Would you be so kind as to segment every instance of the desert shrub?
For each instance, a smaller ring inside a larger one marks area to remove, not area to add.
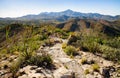
[[[116,61],[120,60],[120,55],[119,57],[120,53],[120,49],[118,48],[114,48],[115,46],[114,47],[112,47],[107,44],[106,43],[106,39],[105,42],[99,43],[99,39],[93,38],[95,39],[91,38],[93,39],[89,38],[85,39],[84,38],[80,41],[76,41],[80,43],[81,44],[79,44],[82,49],[86,51],[86,50],[92,52],[93,53],[97,53],[95,52],[100,53],[104,56],[102,57],[104,57],[108,59],[109,60]],[[115,45],[117,46],[115,47],[119,47],[118,46],[117,42]]]
[[[99,44],[98,44],[95,42],[91,42],[87,41],[89,42],[83,42],[82,49],[85,50],[89,51],[94,53],[99,51]]]
[[[30,47],[32,51],[37,50],[40,47],[41,43],[36,41],[34,41],[33,43],[32,42]],[[33,45],[32,44],[33,44]]]
[[[117,72],[120,73],[120,69],[117,69]]]
[[[27,47],[25,51],[21,52],[21,56],[25,58],[25,60],[30,59],[32,57],[33,53],[29,48],[28,49]]]
[[[40,40],[44,40],[48,38],[49,37],[45,34],[41,34],[43,35],[40,35]]]
[[[68,37],[68,35],[62,35],[61,38],[63,39],[67,39]]]
[[[16,61],[12,62],[11,67],[10,65],[10,70],[13,75],[23,66],[24,61],[25,61],[23,57],[19,57]]]
[[[0,56],[4,54],[7,54],[7,49],[2,49],[0,52]]]
[[[87,59],[86,58],[82,58],[81,60],[81,64],[87,64]]]
[[[60,38],[64,39],[67,39],[69,36],[69,32],[65,31],[62,32],[62,37]]]
[[[100,48],[98,47],[100,46],[99,42],[99,38],[92,36],[85,36],[87,35],[83,36],[84,35],[78,35],[77,37],[77,41],[74,43],[76,47],[77,46],[81,48],[81,50],[93,52],[92,53],[100,52],[99,51]]]
[[[54,45],[55,41],[54,43],[54,39],[48,39],[44,41],[44,43],[46,46],[50,46]]]
[[[76,48],[72,46],[67,46],[64,50],[65,53],[70,56],[73,56],[77,54]]]
[[[31,39],[35,41],[37,41],[41,40],[41,35],[39,34],[35,34],[37,35],[34,35]]]
[[[31,49],[31,51],[35,51],[36,50],[40,47],[41,43],[40,41],[34,40],[30,40],[26,43],[25,47],[26,45],[26,47]]]
[[[62,44],[62,49],[65,49],[67,46],[67,44],[65,43]]]
[[[50,56],[51,55],[44,55],[46,54],[40,55],[34,55],[36,54],[32,55],[29,57],[25,55],[23,56],[24,55],[20,55],[18,59],[11,64],[10,70],[13,74],[13,75],[22,67],[29,65],[35,65],[41,67],[50,68],[52,65],[52,60]]]
[[[84,71],[85,75],[86,75],[90,73],[89,69],[87,69]]]
[[[8,48],[10,54],[12,54],[16,51],[18,51],[19,47],[18,45],[12,45],[12,46]]]
[[[26,56],[20,56],[20,58],[18,58],[18,59],[15,63],[17,62],[17,66],[19,63],[19,66],[23,67],[21,66],[31,65],[42,66],[46,67],[51,65],[52,64],[52,60],[49,54],[48,56],[47,54],[45,55],[46,54],[40,55],[34,55],[36,54],[33,55],[30,57],[26,59]]]
[[[107,45],[112,47],[115,48],[119,48],[120,50],[120,37],[116,37],[107,41]]]
[[[89,51],[94,53],[99,52],[99,46],[100,46],[97,42],[97,40],[93,37],[85,37],[81,39],[82,40],[77,41],[80,46],[82,50]]]
[[[62,39],[67,39],[69,35],[69,32],[65,31],[61,29],[56,28],[55,31],[55,33],[59,34],[59,37],[60,35]]]
[[[61,32],[62,34],[62,30],[58,28],[54,30],[56,31],[54,32]]]
[[[74,35],[70,35],[68,39],[68,43],[66,44],[70,44],[68,45],[72,44],[72,43],[77,41],[77,37]]]
[[[13,52],[15,50],[18,50],[20,54],[19,59],[18,57],[17,61],[13,62],[10,68],[12,73],[16,73],[19,69],[21,67],[23,67],[27,65],[34,65],[46,67],[50,67],[51,63],[52,65],[52,60],[50,56],[48,55],[43,55],[45,54],[41,55],[36,55],[35,50],[36,50],[40,47],[41,41],[41,40],[45,40],[49,37],[47,35],[43,34],[44,35],[37,34],[33,34],[29,36],[27,36],[27,33],[24,33],[20,42],[18,42],[16,46],[13,46],[11,51]],[[50,45],[54,43],[54,41],[49,39],[48,38],[48,43],[46,43]],[[17,49],[16,48],[17,45]]]
[[[115,61],[119,62],[120,58],[120,37],[113,37],[113,38],[103,35],[96,35],[86,34],[78,33],[76,34],[77,35],[73,34],[68,38],[68,45],[70,45],[74,46],[78,48],[80,48],[80,50],[87,51],[91,52],[95,54],[99,54],[103,57],[109,60]]]
[[[68,66],[66,65],[63,66],[67,69],[68,69]]]
[[[104,57],[108,59],[109,60],[116,61],[120,60],[120,56],[119,41],[119,37],[117,41],[116,37],[114,40],[113,38],[113,42],[111,38],[109,42],[109,38],[107,42],[107,40],[104,40],[99,38],[93,37],[89,37],[89,38],[84,36],[84,37],[77,41],[82,49],[85,50],[89,51],[93,53],[97,53],[95,52],[100,53],[104,56],[102,57]]]
[[[39,56],[41,55],[36,55],[34,56],[33,56],[28,60],[27,61],[28,64],[40,66],[41,67],[42,66],[46,67],[50,67],[52,63],[52,59],[51,59],[50,55],[45,55]]]
[[[92,65],[93,71],[99,72],[99,70],[100,66],[98,64],[94,64]]]
[[[99,38],[98,38],[97,42],[102,45],[106,44],[107,42],[107,40]]]
[[[18,47],[16,48],[17,50],[18,51],[23,53],[24,55],[25,52],[30,51],[32,52],[37,50],[40,46],[41,45],[41,41],[39,39],[39,35],[34,35],[36,36],[33,36],[29,38],[24,38],[26,39],[23,38],[21,42],[18,42],[16,46]],[[28,53],[26,53],[26,54],[27,54]]]
[[[103,53],[103,55],[106,59],[114,61],[119,61],[120,59],[120,49],[113,48],[105,45],[104,46],[100,46],[102,47],[100,48],[102,53]]]

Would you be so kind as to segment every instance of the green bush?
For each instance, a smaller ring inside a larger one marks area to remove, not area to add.
[[[2,49],[0,52],[0,58],[7,54],[8,54],[7,51],[7,49]]]
[[[99,66],[98,64],[94,64],[92,65],[93,71],[99,72],[100,67]]]
[[[68,43],[67,44],[71,45],[72,43],[77,41],[77,37],[74,35],[70,35],[68,39]]]
[[[120,58],[120,49],[113,48],[105,45],[104,46],[100,46],[102,47],[100,48],[102,53],[103,53],[103,55],[106,59],[119,62]]]
[[[76,47],[81,49],[79,50],[87,51],[91,52],[95,54],[99,54],[103,57],[104,57],[109,60],[120,62],[119,59],[120,61],[120,37],[114,37],[112,38],[105,35],[95,35],[87,34],[77,33],[75,36],[73,33],[73,35],[69,37],[68,44],[69,45],[75,46]]]
[[[64,39],[67,39],[69,35],[69,32],[63,31],[62,33],[62,37],[60,38]]]
[[[53,46],[55,44],[55,40],[53,39],[46,39],[48,40],[44,40],[44,44],[47,46]]]
[[[48,38],[49,37],[45,34],[41,34],[43,35],[40,35],[40,40],[44,40]]]
[[[65,49],[67,46],[67,44],[65,43],[62,44],[62,49]]]
[[[120,37],[116,37],[107,41],[107,45],[113,47],[113,48],[117,48],[120,49]]]
[[[64,51],[67,55],[72,56],[76,55],[77,53],[76,48],[72,46],[67,46]]]
[[[26,51],[22,52],[21,51],[21,56],[25,58],[25,60],[30,59],[32,57],[33,53],[34,52],[30,51],[31,50],[26,48]]]
[[[52,65],[52,60],[50,56],[51,55],[47,55],[43,54],[44,55],[32,55],[31,57],[25,56],[21,55],[23,56],[19,56],[19,58],[11,64],[10,70],[13,74],[13,75],[22,67],[29,65],[35,65],[41,67],[50,68]]]
[[[87,41],[89,42],[83,42],[82,49],[85,50],[89,51],[93,53],[99,52],[99,44],[98,44],[95,42],[91,42]]]
[[[63,33],[63,30],[62,30],[58,28],[56,30],[55,28],[55,33],[60,32],[58,33]]]
[[[86,75],[90,73],[89,69],[87,69],[84,71],[85,75]]]
[[[59,34],[59,36],[63,39],[67,39],[69,35],[69,32],[65,31],[61,29],[57,29],[59,28],[55,29],[55,33]]]
[[[30,51],[35,51],[36,50],[40,47],[41,43],[40,41],[31,41],[28,43],[28,47],[32,50]]]
[[[36,55],[34,56],[33,56],[28,60],[27,61],[28,64],[32,65],[36,65],[40,67],[43,66],[49,68],[52,64],[52,60],[50,56],[51,55],[45,55],[39,56],[41,55]]]
[[[97,39],[93,37],[84,37],[82,38],[78,41],[77,41],[80,46],[82,50],[89,51],[93,53],[99,52],[99,48],[100,44],[97,43]]]
[[[13,75],[22,67],[25,60],[23,57],[19,57],[16,61],[12,62],[11,67],[10,65],[10,70]]]
[[[39,34],[34,35],[31,39],[31,40],[36,41],[42,40],[41,39],[41,35]]]
[[[51,58],[49,55],[45,55],[43,54],[42,56],[36,55],[36,53],[34,51],[34,47],[32,45],[29,47],[28,48],[26,44],[25,43],[23,52],[21,52],[21,57],[23,57],[25,61],[25,63],[23,64],[27,65],[31,64],[30,65],[45,66],[44,62],[48,63],[47,64],[48,67],[50,63],[51,64],[52,59]]]
[[[87,64],[87,59],[86,58],[82,58],[81,63],[82,64]]]

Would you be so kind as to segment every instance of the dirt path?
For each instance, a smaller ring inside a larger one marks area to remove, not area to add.
[[[73,59],[66,55],[63,50],[62,47],[62,43],[56,43],[54,46],[50,47],[44,47],[43,50],[47,52],[52,56],[53,62],[59,65],[60,67],[56,70],[53,72],[54,77],[56,78],[60,78],[62,76],[67,76],[72,74],[70,73],[75,73],[75,76],[78,78],[85,78],[83,70],[81,67],[81,66],[78,61],[75,60],[77,59]],[[57,37],[57,40],[62,40],[63,43],[67,43],[67,40],[59,39]]]

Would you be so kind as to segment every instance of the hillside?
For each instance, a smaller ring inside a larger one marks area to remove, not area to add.
[[[120,21],[119,20],[111,22],[109,21],[101,20],[87,19],[72,19],[68,21],[57,25],[55,26],[57,27],[67,31],[76,31],[81,32],[79,31],[84,32],[89,32],[90,28],[91,29],[95,32],[93,33],[97,32],[106,34],[111,36],[120,35]]]
[[[23,23],[24,24],[14,23],[10,24],[6,26],[1,27],[0,30],[0,38],[1,36],[0,43],[0,78],[29,78],[33,77],[37,78],[41,77],[42,78],[46,77],[53,78],[94,78],[98,77],[99,78],[104,77],[111,78],[109,77],[115,78],[119,78],[120,76],[120,65],[119,67],[120,59],[120,34],[119,36],[120,30],[120,20],[111,22],[103,20],[83,19],[73,19],[66,22],[60,24],[46,23],[40,23],[39,26],[35,24],[28,24],[30,25]]]

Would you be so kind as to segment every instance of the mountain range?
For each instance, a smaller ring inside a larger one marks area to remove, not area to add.
[[[100,20],[101,19],[111,21],[119,20],[120,19],[120,15],[113,16],[109,15],[104,15],[97,13],[84,13],[73,11],[69,9],[64,11],[58,12],[43,12],[37,15],[33,14],[27,15],[21,17],[13,18],[0,18],[0,20],[6,19],[11,20],[45,20],[45,21],[49,20],[47,21],[51,20],[60,21],[61,22],[66,21],[72,18],[87,19],[93,19]]]
[[[110,36],[115,36],[120,35],[120,21],[119,20],[115,21],[111,21],[101,20],[85,19],[71,19],[71,20],[58,24],[55,26],[66,31],[74,31],[72,32],[76,31],[80,32],[84,32],[91,33],[89,31],[91,30],[95,32],[95,31],[101,33],[103,33]]]

